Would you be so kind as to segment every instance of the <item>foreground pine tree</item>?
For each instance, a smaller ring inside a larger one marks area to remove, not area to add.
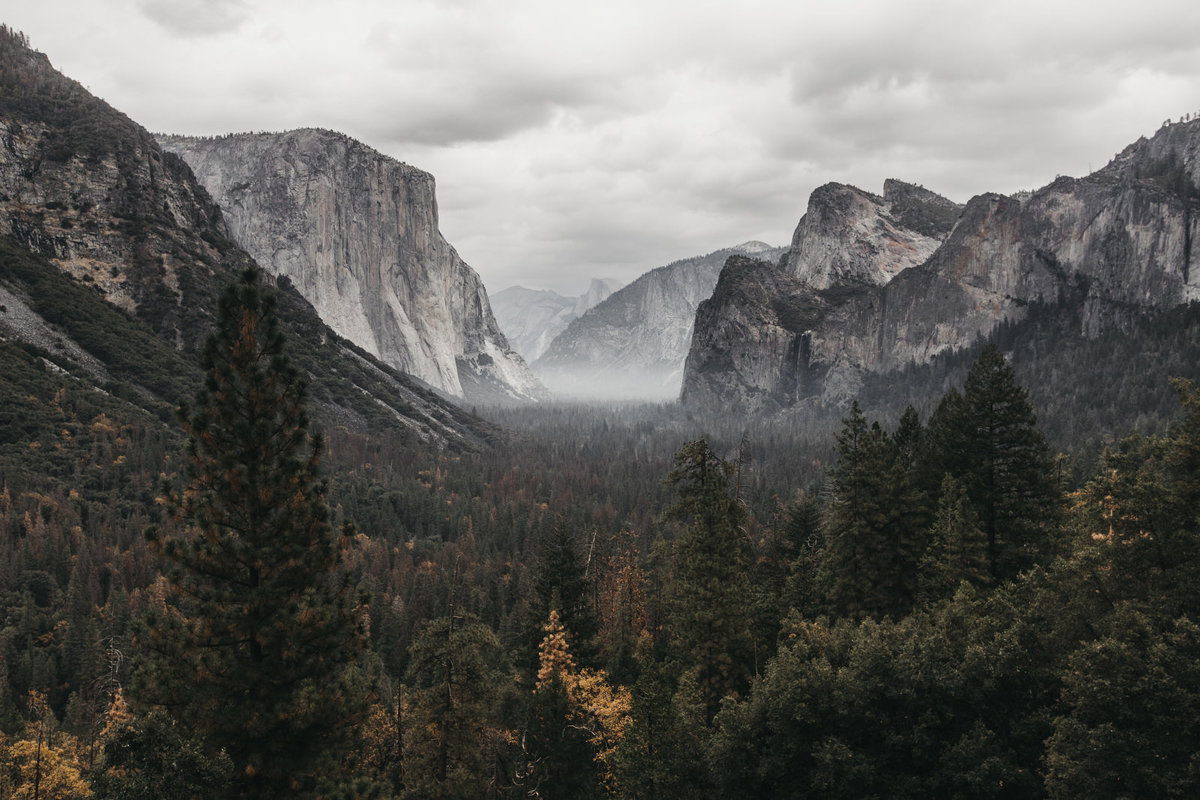
[[[192,409],[180,408],[184,428],[189,436],[180,488],[167,482],[162,500],[168,513],[169,525],[148,532],[148,539],[173,565],[167,576],[165,597],[140,631],[139,642],[149,655],[139,675],[140,700],[166,707],[174,716],[232,758],[240,797],[299,797],[335,774],[340,736],[362,711],[362,694],[354,689],[354,664],[363,648],[362,618],[341,565],[339,542],[331,528],[318,466],[321,439],[309,435],[305,385],[284,354],[273,298],[260,290],[257,270],[249,269],[221,296],[217,329],[206,344],[201,361],[206,379]]]

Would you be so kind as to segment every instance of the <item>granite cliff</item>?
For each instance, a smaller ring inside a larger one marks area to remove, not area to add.
[[[965,346],[1004,321],[1022,320],[1031,304],[1077,304],[1083,333],[1090,335],[1129,324],[1136,315],[1200,300],[1200,276],[1195,275],[1199,215],[1200,123],[1171,125],[1127,148],[1103,169],[1082,179],[1062,178],[1024,197],[984,194],[970,200],[938,247],[922,262],[908,265],[877,286],[862,278],[864,269],[791,269],[788,282],[772,277],[772,308],[792,310],[757,325],[748,323],[763,305],[748,276],[764,274],[762,266],[750,271],[741,263],[728,263],[711,299],[699,309],[681,397],[686,405],[768,411],[787,407],[806,398],[841,399],[856,392],[864,374],[928,362],[934,355]],[[840,232],[835,224],[824,237],[797,236],[784,264],[851,264],[852,256],[827,257],[830,240],[840,243],[840,253],[889,251],[868,240],[856,214],[847,214]],[[859,196],[843,187],[821,187],[813,199],[824,204],[826,194]]]
[[[539,399],[545,392],[521,357],[511,349],[494,318],[482,281],[440,234],[433,176],[388,157],[340,133],[304,128],[280,134],[243,134],[214,138],[160,136],[160,145],[183,158],[222,209],[232,238],[272,274],[286,276],[335,332],[387,363],[452,396],[474,402]]]
[[[621,288],[620,282],[610,279],[592,279],[586,292],[576,297],[567,297],[553,291],[514,286],[498,292],[491,297],[492,308],[498,323],[512,345],[529,363],[542,355],[556,336],[574,320]]]
[[[712,293],[723,264],[732,255],[748,255],[776,261],[786,250],[757,242],[749,242],[702,256],[680,260],[646,273],[570,323],[553,341],[545,353],[533,364],[534,371],[552,391],[569,396],[598,397],[627,397],[661,399],[677,397],[697,306]]]
[[[29,48],[24,36],[0,28],[0,294],[5,300],[0,318],[0,340],[19,343],[53,361],[55,368],[136,406],[171,420],[171,408],[195,390],[197,354],[212,325],[217,293],[255,261],[230,238],[223,213],[181,158],[162,150],[150,133],[54,69],[46,56]],[[311,305],[281,281],[278,305],[294,361],[309,375],[320,417],[355,430],[397,429],[430,443],[476,447],[495,432],[421,385],[350,344],[323,325]]]
[[[887,180],[882,198],[848,185],[832,183],[818,188],[810,198],[807,211],[798,224],[785,260],[784,269],[814,289],[825,289],[832,286],[883,285],[907,268],[923,263],[938,247],[948,234],[962,209],[959,205],[925,189],[895,180]]]

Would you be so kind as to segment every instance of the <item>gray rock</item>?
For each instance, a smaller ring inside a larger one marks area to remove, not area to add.
[[[881,372],[927,361],[939,353],[966,345],[1006,320],[1021,320],[1032,303],[1079,303],[1084,334],[1092,336],[1127,324],[1134,315],[1200,300],[1200,277],[1192,267],[1200,253],[1200,215],[1193,210],[1200,196],[1200,121],[1163,128],[1154,138],[1133,144],[1100,171],[1083,179],[1061,178],[1031,194],[1016,197],[988,194],[971,199],[937,249],[919,264],[906,264],[887,278],[887,265],[905,263],[892,257],[896,231],[938,235],[945,219],[936,215],[929,225],[899,207],[896,191],[890,203],[845,186],[818,189],[786,259],[787,281],[754,268],[758,281],[772,296],[770,303],[750,289],[746,269],[726,267],[710,304],[698,313],[681,399],[687,405],[758,412],[783,408],[814,396],[831,402],[856,393],[865,372]],[[761,312],[768,307],[804,307],[803,330]]]
[[[214,138],[161,136],[162,148],[180,154],[221,207],[232,237],[268,271],[288,278],[332,329],[376,357],[450,395],[470,401],[536,400],[544,396],[543,388],[505,338],[494,319],[483,283],[440,234],[432,175],[394,160],[344,135],[323,130],[305,129],[277,134],[243,134]]]
[[[649,271],[572,322],[533,364],[534,371],[554,393],[576,397],[617,397],[671,399],[677,398],[692,333],[692,328],[698,304],[713,293],[722,265],[732,255],[748,255],[776,261],[786,250],[757,242],[748,243],[680,261]]]
[[[567,297],[552,291],[513,286],[491,296],[492,309],[499,325],[514,348],[529,362],[533,362],[545,352],[554,338],[566,328],[571,322],[621,288],[620,282],[610,279],[593,279],[585,293],[577,297]]]

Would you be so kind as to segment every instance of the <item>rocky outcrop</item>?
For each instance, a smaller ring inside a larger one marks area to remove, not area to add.
[[[702,256],[678,261],[644,274],[572,322],[533,365],[535,371],[552,391],[566,396],[670,399],[677,398],[697,307],[712,294],[723,264],[732,255],[745,255],[775,261],[786,251],[758,242],[749,242]]]
[[[833,183],[822,186],[811,195],[806,213],[797,225],[784,267],[794,277],[815,289],[826,289],[832,286],[884,285],[904,270],[922,263],[929,258],[949,233],[962,207],[921,187],[894,180],[887,180],[883,198],[847,185]]]
[[[682,394],[690,405],[715,408],[726,406],[741,408],[787,407],[810,392],[812,385],[821,378],[811,372],[811,332],[829,310],[819,293],[774,264],[741,256],[730,256],[723,268],[713,295],[698,306],[692,343],[685,367]]]
[[[566,297],[553,291],[514,286],[492,295],[491,304],[498,323],[512,346],[529,362],[533,362],[545,352],[554,338],[574,320],[621,288],[620,282],[609,279],[592,279],[586,292],[578,297]]]
[[[345,135],[306,128],[281,134],[242,134],[215,138],[159,137],[164,149],[181,155],[222,208],[232,237],[272,274],[286,276],[336,332],[378,358],[448,394],[474,402],[539,399],[545,392],[521,357],[511,349],[495,321],[482,281],[440,234],[432,175],[387,157]]]
[[[109,394],[170,418],[169,410],[195,389],[197,354],[212,327],[217,295],[254,260],[231,240],[222,213],[182,159],[164,151],[143,128],[55,70],[45,55],[29,49],[24,38],[0,27],[0,250],[0,294],[8,311],[0,323],[0,337],[18,339],[68,358],[77,379],[91,383]],[[431,391],[332,334],[305,300],[281,281],[278,307],[294,363],[309,377],[318,416],[353,429],[399,431],[434,445],[479,447],[495,432]]]
[[[778,343],[777,324],[767,321],[762,334],[733,330],[728,321],[744,319],[760,305],[733,285],[697,324],[682,395],[685,404],[766,412],[787,406],[806,396],[835,400],[855,393],[865,372],[881,372],[929,360],[936,354],[966,345],[1006,320],[1021,320],[1032,303],[1077,303],[1084,334],[1092,335],[1127,324],[1136,315],[1200,299],[1200,278],[1192,267],[1200,253],[1200,191],[1195,180],[1200,163],[1200,122],[1171,126],[1123,151],[1109,166],[1083,179],[1062,178],[1023,198],[986,194],[970,200],[947,237],[924,262],[904,268],[883,285],[871,286],[861,270],[821,269],[801,273],[794,283],[773,283],[775,290],[806,304],[815,292],[823,303],[806,321],[804,364],[796,365]],[[847,241],[841,252],[886,252],[859,242],[862,215],[848,211],[844,235],[833,231],[815,241]],[[786,264],[849,264],[824,257],[827,249],[806,252],[815,238],[799,235]],[[838,187],[835,194],[850,198],[849,209],[868,207],[858,194]],[[805,382],[793,386],[792,375],[805,375]]]

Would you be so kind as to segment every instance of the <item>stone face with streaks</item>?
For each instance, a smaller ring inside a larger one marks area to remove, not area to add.
[[[106,301],[132,316],[132,329],[147,334],[140,347],[158,338],[162,354],[174,347],[195,360],[213,326],[219,293],[255,261],[232,239],[222,211],[182,158],[161,148],[151,133],[56,70],[44,54],[31,50],[23,37],[0,31],[0,235],[5,254],[0,270],[0,339],[22,341],[65,357],[81,368],[72,375],[112,394],[114,380],[120,387],[118,397],[153,414],[180,401],[183,388],[142,360],[148,354],[127,352],[136,344],[121,340],[86,316]],[[281,324],[294,345],[293,358],[307,372],[322,414],[353,430],[392,431],[434,447],[477,448],[485,446],[495,433],[449,401],[332,334],[308,302],[287,285],[276,285]],[[99,302],[79,304],[80,293],[58,296],[64,283],[54,271],[63,272]]]
[[[1123,150],[1107,167],[1083,179],[1063,178],[1024,196],[980,195],[967,202],[938,246],[916,264],[897,256],[927,250],[929,242],[895,235],[905,229],[927,236],[944,230],[947,208],[936,203],[930,220],[896,208],[897,192],[916,187],[892,187],[893,202],[838,184],[817,189],[784,263],[787,281],[732,262],[726,266],[710,301],[698,311],[684,382],[682,402],[699,407],[771,412],[815,396],[833,402],[855,394],[866,372],[881,372],[926,362],[939,353],[964,346],[1006,321],[1023,319],[1031,303],[1078,302],[1085,335],[1125,326],[1134,315],[1200,300],[1200,276],[1194,268],[1200,254],[1200,121],[1168,126]]]
[[[288,278],[334,330],[378,358],[448,394],[469,401],[535,400],[545,392],[521,357],[511,349],[495,321],[483,283],[439,232],[434,180],[430,174],[390,158],[342,134],[313,128],[274,134],[240,134],[214,138],[160,136],[162,147],[182,157],[221,207],[232,237],[268,271]]]

